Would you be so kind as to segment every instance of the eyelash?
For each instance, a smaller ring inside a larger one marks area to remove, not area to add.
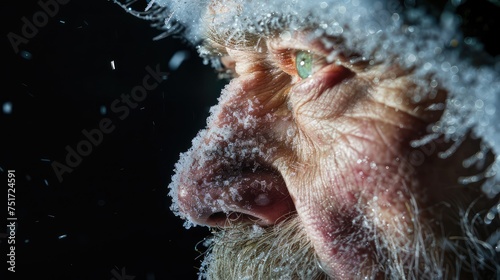
[[[278,49],[271,51],[272,59],[277,68],[278,68],[292,77],[297,77],[298,81],[306,78],[300,78],[297,69],[296,61],[296,57],[299,52],[309,51],[310,50],[296,49],[285,48],[281,49]],[[220,79],[227,79],[229,80],[236,77],[237,75],[234,70],[234,67],[229,67],[221,61],[228,56],[223,56],[221,57],[216,57],[212,63],[219,78]],[[312,51],[313,59],[313,73],[320,69],[325,62],[326,58],[313,52]]]
[[[297,50],[287,49],[282,49],[278,50],[272,51],[273,61],[275,61],[278,67],[291,76],[296,76],[297,72],[295,66],[295,55]]]
[[[301,53],[310,53],[312,56],[312,75],[320,69],[326,62],[326,58],[312,51],[303,49],[283,49],[281,50],[277,50],[273,52],[276,61],[278,61],[278,65],[284,72],[293,77],[297,77],[298,81],[303,80],[308,78],[300,77],[297,67],[297,56]]]

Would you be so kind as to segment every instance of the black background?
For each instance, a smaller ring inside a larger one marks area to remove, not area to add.
[[[22,37],[23,16],[33,23],[33,15],[42,10],[37,1],[3,1],[1,5],[2,19],[2,41],[0,109],[7,103],[13,105],[10,115],[0,110],[1,139],[0,160],[0,181],[3,185],[5,202],[1,217],[7,212],[7,169],[16,169],[16,216],[18,220],[16,235],[16,274],[8,273],[6,279],[117,279],[113,271],[140,279],[196,279],[200,260],[194,246],[209,233],[205,228],[183,229],[182,221],[171,213],[167,187],[180,152],[186,151],[198,130],[204,127],[209,107],[214,104],[224,82],[218,81],[213,70],[204,65],[193,48],[177,38],[152,40],[162,32],[152,27],[151,23],[134,17],[112,2],[103,0],[69,0],[47,23],[39,28],[35,36],[19,46],[21,52],[16,54],[7,35],[12,32]],[[66,164],[67,146],[74,148],[86,138],[81,131],[97,129],[102,118],[110,118],[116,128],[112,133],[104,135],[103,141],[69,173],[63,173],[63,181],[59,182],[51,165],[55,161]],[[123,94],[130,94],[148,73],[146,67],[156,68],[157,64],[169,76],[155,90],[148,92],[147,98],[122,121],[110,109],[110,105]],[[177,51],[188,51],[190,56],[176,70],[169,70],[169,61]],[[7,272],[6,256],[7,252],[6,232],[0,229],[2,273]],[[111,61],[115,62],[115,71],[111,66]]]

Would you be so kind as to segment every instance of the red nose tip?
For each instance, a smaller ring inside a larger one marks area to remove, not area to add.
[[[197,180],[184,180],[179,187],[178,196],[179,209],[188,219],[197,224],[222,227],[237,223],[248,222],[264,225],[270,225],[274,224],[295,210],[293,202],[288,192],[284,181],[280,174],[271,170],[258,168],[257,170],[245,170],[237,172],[232,171],[231,174],[222,174],[227,172],[222,171],[214,173],[197,169],[190,169],[185,178],[197,178]]]

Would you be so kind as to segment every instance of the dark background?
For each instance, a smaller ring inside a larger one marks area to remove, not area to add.
[[[198,130],[204,127],[209,107],[214,104],[224,82],[217,80],[214,71],[204,65],[193,48],[176,38],[152,40],[162,32],[152,27],[151,23],[134,17],[108,0],[70,0],[66,5],[59,5],[59,11],[39,28],[35,36],[19,46],[21,52],[16,54],[7,36],[11,31],[22,37],[23,16],[33,23],[33,15],[42,10],[37,1],[4,1],[0,4],[2,16],[2,86],[0,90],[0,181],[5,192],[1,218],[7,213],[7,169],[16,169],[16,216],[18,220],[16,235],[16,272],[0,279],[119,279],[124,271],[135,279],[195,279],[201,259],[195,249],[196,244],[209,234],[206,228],[183,229],[182,221],[171,213],[167,187],[180,152],[186,151]],[[54,161],[65,164],[68,146],[76,149],[78,143],[86,139],[81,130],[97,129],[102,118],[110,118],[116,128],[112,133],[104,135],[103,141],[69,173],[64,173],[62,183],[58,180],[52,167]],[[148,92],[147,98],[122,121],[110,109],[110,105],[123,94],[127,94],[147,76],[146,65],[155,69],[157,64],[169,76],[155,90]],[[3,225],[0,231],[2,274],[6,271],[7,240]],[[180,51],[190,55],[177,69],[169,69],[169,60]],[[115,62],[116,70],[111,69],[111,61]],[[3,110],[11,104],[12,112]]]

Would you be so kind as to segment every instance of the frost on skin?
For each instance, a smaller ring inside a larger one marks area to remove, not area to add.
[[[227,40],[241,40],[240,35],[243,31],[255,34],[269,34],[278,30],[285,35],[308,26],[316,27],[315,36],[327,35],[343,38],[342,51],[357,53],[359,59],[375,63],[394,57],[399,64],[406,68],[416,67],[415,81],[432,93],[433,88],[446,88],[451,93],[445,104],[445,112],[441,120],[427,131],[436,136],[443,134],[448,140],[461,141],[470,130],[478,137],[483,139],[487,147],[500,155],[500,123],[496,120],[500,119],[500,92],[499,63],[476,65],[473,60],[475,52],[461,53],[462,44],[456,46],[452,43],[464,40],[458,30],[459,18],[450,12],[443,15],[440,22],[436,22],[422,8],[404,9],[398,1],[373,1],[369,0],[349,1],[235,1],[213,1],[211,9],[221,11],[212,23],[212,28],[220,29],[222,34],[227,34]],[[204,37],[206,31],[202,22],[207,5],[210,1],[177,1],[153,0],[156,4],[167,7],[166,27],[176,22],[184,27],[184,36],[194,44],[198,44]],[[483,187],[485,193],[492,197],[500,192],[500,171],[500,159],[497,159],[486,173],[477,176],[491,178]],[[231,7],[246,7],[237,14],[231,13]],[[473,45],[472,49],[481,50],[479,45]],[[417,102],[423,97],[418,95],[414,97]],[[416,141],[416,145],[426,141]],[[205,53],[202,47],[199,53]]]
[[[166,32],[180,32],[198,49],[201,56],[216,68],[223,64],[235,75],[211,111],[206,128],[194,139],[192,148],[181,156],[170,185],[173,211],[186,220],[186,228],[197,224],[223,228],[229,224],[254,224],[222,231],[213,238],[211,253],[205,260],[201,276],[217,278],[227,272],[230,278],[255,279],[261,277],[310,278],[317,273],[343,279],[357,278],[440,279],[453,275],[478,276],[480,271],[490,271],[498,277],[500,241],[496,228],[499,211],[492,198],[500,193],[500,150],[499,103],[500,85],[498,64],[491,57],[478,64],[481,45],[467,45],[458,30],[459,19],[450,9],[436,21],[420,7],[414,7],[406,1],[404,10],[399,1],[346,0],[330,1],[219,1],[154,1],[153,7],[166,7],[153,13],[163,19]],[[311,58],[311,75],[298,75],[294,56],[299,50]],[[415,150],[424,153],[424,159],[413,158]],[[294,212],[292,222],[280,222]],[[227,256],[227,263],[217,261]]]
[[[277,148],[274,144],[268,142],[266,135],[262,135],[255,139],[245,139],[242,134],[258,134],[259,127],[257,123],[259,119],[265,119],[269,124],[278,122],[277,118],[270,115],[259,115],[259,111],[265,107],[258,99],[245,99],[243,104],[234,100],[228,99],[229,92],[237,92],[243,90],[230,83],[218,98],[219,104],[211,108],[206,129],[199,132],[192,142],[192,148],[181,156],[175,167],[176,173],[173,177],[170,186],[171,190],[169,194],[172,198],[190,196],[190,193],[178,193],[178,185],[196,185],[200,188],[217,189],[224,189],[224,191],[207,193],[204,200],[189,204],[190,208],[198,211],[200,218],[206,212],[220,211],[227,212],[235,211],[236,207],[247,207],[252,210],[250,204],[256,204],[263,207],[272,207],[271,199],[276,196],[275,192],[279,192],[277,176],[271,174],[262,180],[253,175],[266,168],[261,162],[273,154]],[[213,170],[208,172],[218,172],[222,169],[230,167],[227,176],[207,174],[206,165],[213,165]],[[176,202],[170,207],[173,212],[182,217],[186,218]],[[201,178],[185,176],[186,172],[199,173]],[[192,224],[192,220],[186,219],[185,227],[189,228]],[[227,203],[228,199],[234,202],[235,206]],[[244,111],[240,110],[240,106],[246,109]]]

